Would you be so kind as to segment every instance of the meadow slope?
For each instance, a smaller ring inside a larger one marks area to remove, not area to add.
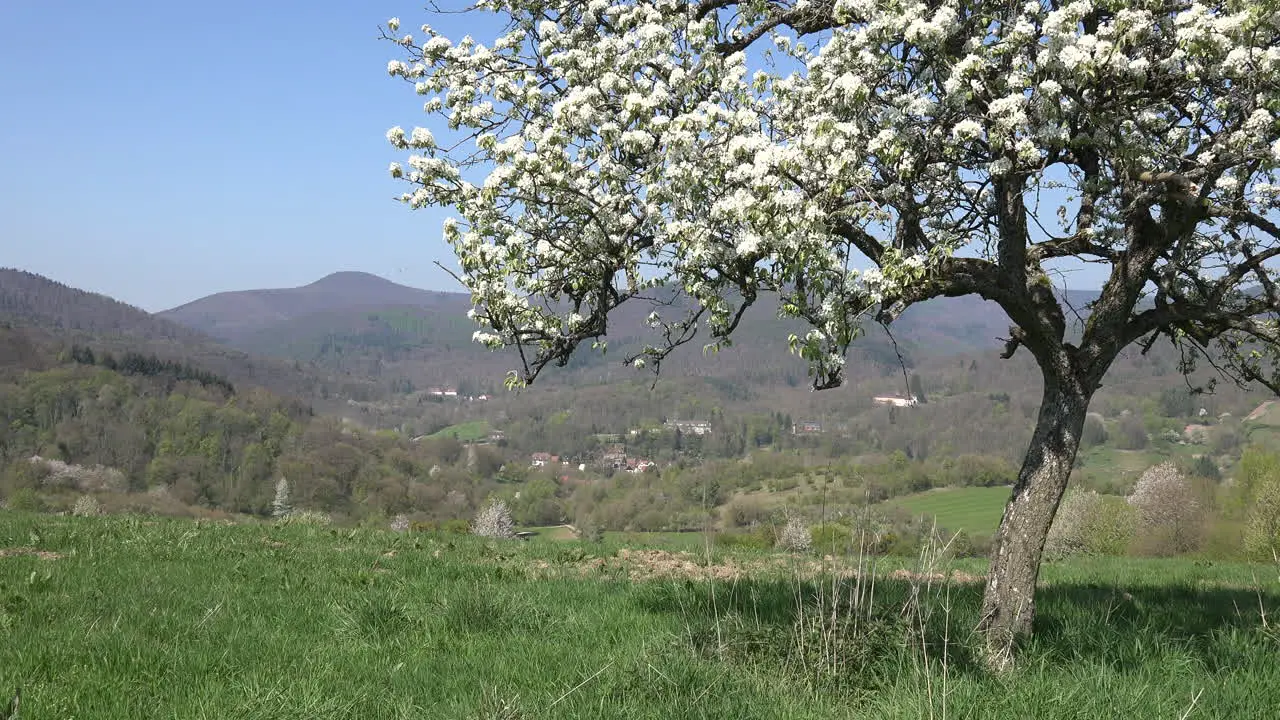
[[[0,511],[0,692],[23,688],[23,720],[47,718],[965,718],[1264,718],[1280,711],[1280,635],[1270,623],[1280,614],[1280,579],[1276,567],[1167,561],[1101,560],[1046,566],[1038,635],[1012,677],[992,678],[975,664],[971,638],[981,586],[913,576],[887,561],[858,582],[829,572],[842,561],[714,551],[707,557],[547,540],[496,542],[466,537],[307,526],[204,524],[157,519],[56,517]],[[956,567],[980,574],[981,562],[965,561]]]

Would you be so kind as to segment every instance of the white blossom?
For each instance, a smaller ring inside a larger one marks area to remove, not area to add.
[[[963,140],[969,140],[980,137],[983,132],[983,124],[971,118],[960,121],[952,128],[952,135],[958,139]]]
[[[996,4],[980,13],[961,13],[957,4],[890,0],[837,0],[834,26],[824,33],[795,33],[785,22],[768,32],[757,13],[734,12],[694,19],[687,4],[507,0],[480,8],[515,20],[493,34],[447,38],[426,25],[418,39],[393,37],[400,57],[387,64],[389,74],[410,81],[434,121],[426,128],[388,130],[390,145],[415,152],[389,172],[412,185],[400,198],[413,208],[450,207],[443,233],[459,259],[459,275],[477,303],[475,340],[494,348],[519,342],[541,358],[582,339],[576,336],[600,308],[587,288],[611,284],[627,297],[661,286],[680,290],[712,333],[730,326],[734,309],[725,292],[777,290],[782,315],[805,319],[819,334],[798,333],[792,348],[809,362],[816,381],[837,375],[858,323],[876,304],[911,289],[956,257],[995,261],[993,223],[960,221],[990,211],[994,179],[1026,181],[1029,198],[1048,188],[1079,198],[1084,176],[1070,167],[1085,147],[1104,156],[1103,194],[1088,233],[1107,247],[1120,237],[1119,176],[1190,170],[1188,180],[1264,216],[1273,211],[1280,171],[1280,130],[1271,113],[1280,105],[1277,15],[1190,0],[1180,5],[1153,0],[1120,3],[1089,24],[1096,0]],[[925,252],[882,252],[865,272],[851,271],[868,257],[848,239],[863,236],[887,249],[899,234],[902,204],[914,198]],[[682,315],[670,313],[651,324],[657,333],[676,330]],[[761,42],[742,52],[725,53],[724,46],[752,36]],[[760,57],[765,47],[783,59],[772,65]],[[568,319],[568,307],[577,307],[583,321]],[[906,42],[912,53],[885,52]]]
[[[514,525],[510,511],[506,503],[500,499],[495,498],[475,515],[471,527],[472,533],[477,536],[504,539],[515,538]]]

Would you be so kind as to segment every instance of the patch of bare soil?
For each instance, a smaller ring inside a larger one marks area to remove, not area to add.
[[[676,579],[710,579],[727,580],[736,579],[748,573],[749,567],[731,560],[718,564],[699,563],[693,554],[686,552],[675,553],[662,550],[639,550],[621,549],[612,557],[587,558],[578,565],[579,573],[586,574],[596,572],[623,571],[631,580]]]
[[[710,580],[733,580],[753,575],[779,573],[808,579],[828,576],[853,577],[857,575],[857,568],[843,564],[830,557],[797,562],[796,558],[784,555],[741,561],[730,558],[718,563],[707,563],[691,553],[659,550],[636,550],[622,549],[613,557],[588,558],[577,564],[578,572],[584,574],[614,571],[623,572],[632,580],[677,579]],[[984,582],[985,577],[961,572],[922,574],[902,569],[888,574],[888,578],[916,582],[925,581],[967,584]],[[542,575],[554,569],[543,561],[534,571]]]
[[[518,563],[534,579],[562,577],[566,575],[591,576],[623,576],[635,581],[676,579],[683,580],[736,580],[748,577],[775,576],[806,580],[835,577],[854,578],[860,574],[857,565],[828,555],[822,558],[806,558],[782,554],[741,559],[727,558],[713,564],[694,553],[649,549],[621,549],[613,556],[589,556],[558,561],[541,559]],[[958,571],[929,573],[919,573],[904,569],[881,573],[865,565],[861,572],[893,580],[940,583],[971,584],[985,582],[985,576]]]
[[[972,584],[984,582],[986,577],[958,571],[946,573],[916,573],[902,568],[889,573],[888,577],[892,579],[903,580],[914,582],[952,582],[960,584]]]
[[[1276,401],[1266,401],[1261,404],[1248,415],[1244,418],[1248,421],[1253,421],[1258,419],[1265,415],[1269,409]]]
[[[60,553],[28,547],[19,547],[15,548],[0,548],[0,558],[16,557],[23,556],[33,556],[42,560],[56,560],[61,559],[66,556]]]

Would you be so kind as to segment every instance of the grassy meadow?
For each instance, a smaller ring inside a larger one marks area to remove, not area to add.
[[[644,538],[608,536],[602,545],[540,537],[528,542],[313,526],[238,525],[124,517],[80,518],[0,511],[0,693],[23,688],[22,720],[81,718],[1280,718],[1280,568],[1176,560],[1098,559],[1045,566],[1038,630],[1014,674],[994,678],[980,669],[969,630],[976,622],[981,561],[958,561],[959,580],[944,582],[945,559],[914,569],[886,559],[855,577],[856,558],[828,560],[749,551],[680,553],[660,546],[688,539],[655,537],[649,550],[630,545]]]
[[[912,494],[886,501],[885,506],[904,510],[914,515],[931,516],[936,520],[936,524],[952,532],[961,531],[976,535],[990,535],[996,531],[1000,523],[1005,505],[1009,499],[1011,490],[1005,486],[991,487],[963,487],[943,488]]]

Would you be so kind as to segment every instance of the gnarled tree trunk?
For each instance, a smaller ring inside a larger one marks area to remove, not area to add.
[[[988,666],[1000,672],[1011,667],[1016,641],[1030,634],[1035,612],[1035,591],[1042,552],[1049,529],[1067,485],[1092,393],[1075,373],[1046,372],[1042,403],[1031,443],[998,531],[992,553],[979,630],[985,637]]]

